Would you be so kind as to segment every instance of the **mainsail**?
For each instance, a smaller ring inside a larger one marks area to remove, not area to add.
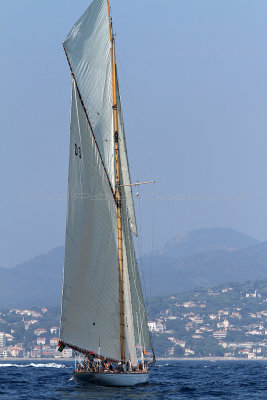
[[[120,360],[120,351],[118,342],[120,321],[119,316],[118,259],[117,236],[117,211],[115,202],[102,164],[101,159],[81,104],[76,85],[73,80],[73,87],[71,117],[69,168],[67,224],[66,229],[64,276],[60,338],[65,342],[82,349],[98,352],[99,340],[101,344],[101,351],[108,357]]]
[[[67,37],[63,44],[65,50],[78,87],[98,145],[108,173],[109,178],[114,189],[115,183],[114,154],[114,133],[113,124],[112,91],[111,56],[110,51],[110,39],[107,0],[95,0],[76,23]]]
[[[74,26],[64,42],[64,47],[73,76],[72,91],[67,220],[66,231],[64,274],[61,319],[60,340],[72,348],[85,353],[93,351],[114,360],[130,359],[135,365],[142,356],[144,349],[152,349],[146,314],[134,248],[132,233],[137,234],[133,199],[130,185],[130,177],[117,72],[113,66],[114,59],[111,55],[111,41],[108,4],[106,0],[95,0]],[[120,198],[118,202],[115,193],[118,189],[118,175],[115,182],[115,171],[119,171]],[[117,163],[115,169],[115,143],[119,144]],[[118,234],[119,218],[121,225],[121,244]],[[116,109],[117,134],[114,130],[115,124],[114,109]],[[112,71],[116,73],[115,86],[112,82]],[[114,86],[116,87],[116,107],[114,107]],[[122,326],[124,344],[121,348]],[[122,249],[122,264],[120,258],[120,245]],[[121,355],[123,347],[125,357]],[[123,272],[118,266],[123,265]]]

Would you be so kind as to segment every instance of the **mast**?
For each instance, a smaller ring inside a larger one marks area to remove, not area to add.
[[[113,106],[114,126],[115,161],[115,198],[117,207],[118,215],[117,213],[118,221],[118,250],[119,272],[119,291],[120,313],[120,338],[121,360],[124,364],[125,360],[125,337],[124,314],[124,299],[123,276],[123,253],[122,226],[121,203],[120,176],[119,155],[118,127],[117,103],[116,82],[116,76],[115,53],[115,43],[114,36],[112,32],[112,26],[111,22],[109,0],[107,0],[109,19],[109,24],[111,47],[111,57],[112,79]]]

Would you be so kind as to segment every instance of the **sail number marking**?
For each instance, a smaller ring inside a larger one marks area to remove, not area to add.
[[[79,146],[75,143],[75,156],[79,156],[80,159],[81,157],[81,147]]]

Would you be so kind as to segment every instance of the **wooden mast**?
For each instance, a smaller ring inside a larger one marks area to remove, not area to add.
[[[112,47],[111,48],[111,57],[112,79],[113,105],[114,127],[115,156],[115,170],[116,180],[115,197],[117,206],[118,216],[118,250],[119,272],[119,291],[120,313],[120,338],[121,360],[124,364],[125,360],[125,349],[124,304],[123,272],[123,258],[122,227],[121,204],[120,175],[119,156],[118,126],[117,105],[116,80],[115,48],[115,43],[114,36],[112,32],[112,26],[111,22],[109,0],[107,0],[109,19],[109,23],[110,39]]]

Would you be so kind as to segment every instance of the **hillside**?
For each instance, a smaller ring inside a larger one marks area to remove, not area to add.
[[[161,256],[171,259],[179,260],[200,253],[218,250],[222,250],[229,251],[242,249],[260,243],[259,241],[245,234],[230,228],[205,228],[183,233],[165,243],[154,252],[155,257]]]
[[[15,307],[19,306],[24,307],[31,305],[40,306],[45,305],[59,305],[61,300],[62,277],[64,257],[64,246],[58,247],[47,253],[41,255],[10,269],[0,268],[0,307]]]
[[[167,295],[202,285],[210,286],[229,281],[239,281],[261,279],[267,279],[266,267],[267,263],[267,243],[260,243],[251,237],[228,228],[213,228],[193,231],[180,235],[159,248],[154,254],[152,260],[152,283],[150,287],[151,257],[147,256],[142,259],[148,295]],[[63,246],[18,265],[13,269],[0,268],[0,307],[15,307],[51,305],[56,306],[60,304],[62,285],[62,277],[64,257],[64,248]]]
[[[227,283],[211,288],[199,288],[170,296],[153,297],[149,301],[149,311],[150,319],[148,325],[152,335],[154,349],[157,357],[208,357],[219,356],[258,359],[267,356],[267,280],[243,283]],[[40,307],[27,308],[28,309],[0,309],[0,331],[5,332],[8,349],[14,357],[14,346],[18,347],[20,356],[28,355],[34,357],[52,357],[61,355],[56,351],[58,341],[57,336],[59,331],[60,307]],[[0,348],[0,357],[2,356],[3,348]],[[42,346],[36,348],[38,341]]]
[[[150,328],[153,332],[153,340],[157,356],[186,356],[190,357],[213,356],[241,357],[250,358],[260,358],[267,356],[267,312],[266,308],[267,296],[267,280],[253,282],[237,283],[227,283],[211,288],[200,288],[170,296],[150,298]]]
[[[229,281],[243,282],[247,280],[262,279],[267,279],[267,241],[244,249],[231,251],[221,250],[216,250],[197,254],[190,256],[178,261],[172,260],[162,257],[153,258],[153,265],[150,295],[165,295],[190,289],[199,286],[211,287],[217,284]],[[145,281],[149,283],[151,266],[149,259],[144,260],[144,269]]]

